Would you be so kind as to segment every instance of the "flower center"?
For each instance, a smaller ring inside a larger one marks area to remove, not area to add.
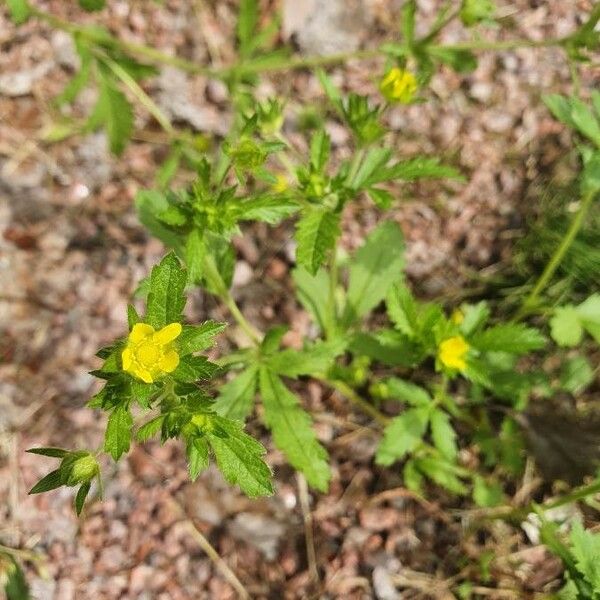
[[[137,359],[141,363],[146,367],[150,367],[154,366],[159,359],[161,353],[159,348],[153,344],[141,344],[137,349],[136,354]]]

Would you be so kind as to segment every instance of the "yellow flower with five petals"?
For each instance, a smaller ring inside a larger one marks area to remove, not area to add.
[[[172,323],[157,331],[150,325],[142,323],[136,323],[129,334],[126,347],[122,353],[122,364],[123,370],[146,383],[152,383],[163,375],[174,371],[179,363],[179,355],[175,348],[174,341],[181,333],[182,327],[180,323]]]
[[[470,348],[470,346],[462,336],[453,336],[441,342],[438,349],[438,355],[439,359],[443,365],[451,369],[464,370],[467,366],[465,358]]]
[[[387,73],[381,81],[379,87],[382,94],[389,102],[397,102],[407,104],[411,102],[418,88],[416,77],[412,72],[395,67],[393,67]]]

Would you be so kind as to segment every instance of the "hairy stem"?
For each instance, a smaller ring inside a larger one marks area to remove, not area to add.
[[[528,314],[535,306],[540,294],[545,288],[560,265],[579,232],[596,194],[595,190],[585,194],[582,199],[580,206],[561,242],[550,259],[533,289],[523,303],[516,316],[517,321]]]

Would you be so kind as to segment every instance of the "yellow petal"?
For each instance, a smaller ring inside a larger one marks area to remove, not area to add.
[[[163,345],[167,344],[172,341],[176,339],[180,334],[182,330],[182,327],[180,323],[172,323],[162,328],[160,331],[155,333],[153,338],[156,343]]]
[[[122,353],[122,361],[123,369],[127,371],[128,370],[129,370],[132,364],[133,356],[132,352],[129,348],[125,348]]]
[[[141,341],[155,332],[154,328],[148,324],[140,323],[136,323],[133,327],[129,336],[129,341],[135,344],[139,343]]]
[[[139,367],[135,369],[135,375],[140,379],[146,383],[153,383],[153,378],[150,372],[143,368],[139,368]]]
[[[179,363],[179,356],[176,351],[172,350],[166,354],[162,357],[158,364],[159,368],[164,372],[169,373],[173,372],[177,367]]]

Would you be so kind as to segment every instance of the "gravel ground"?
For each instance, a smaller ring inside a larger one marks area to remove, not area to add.
[[[87,371],[97,366],[95,351],[126,331],[126,304],[137,284],[164,251],[139,225],[131,204],[137,189],[150,186],[165,149],[137,138],[119,161],[109,155],[103,133],[48,144],[44,139],[56,113],[52,102],[78,63],[68,36],[34,20],[16,29],[3,12],[0,16],[0,470],[0,543],[34,550],[40,561],[26,566],[34,598],[41,600],[236,598],[230,568],[252,598],[452,598],[452,577],[482,576],[463,559],[496,554],[489,579],[480,592],[488,598],[523,598],[551,586],[560,574],[560,564],[520,531],[497,522],[481,536],[466,534],[455,500],[432,488],[427,503],[408,493],[395,469],[381,470],[371,464],[378,434],[340,398],[309,382],[297,389],[316,416],[319,437],[331,452],[334,476],[329,494],[308,493],[256,423],[249,425],[269,446],[268,462],[276,468],[277,494],[269,500],[248,501],[211,469],[194,484],[188,482],[182,448],[177,444],[137,446],[119,465],[105,464],[105,500],[93,503],[80,521],[73,515],[70,490],[30,497],[25,492],[50,467],[44,460],[22,452],[33,445],[97,446],[101,443],[104,419],[83,406],[97,386]],[[399,156],[440,152],[465,172],[467,184],[429,182],[398,191],[406,200],[391,212],[406,234],[408,272],[421,294],[456,293],[474,271],[509,259],[532,183],[555,176],[571,142],[561,126],[553,121],[539,99],[542,94],[569,89],[569,69],[561,52],[549,49],[482,54],[478,69],[466,77],[444,69],[433,78],[427,103],[394,109],[388,117]],[[84,22],[101,21],[125,39],[145,43],[204,63],[225,64],[232,60],[233,3],[168,0],[162,3],[112,1],[100,17],[85,15],[57,0],[37,3],[46,10]],[[236,294],[246,315],[262,327],[279,322],[292,323],[291,344],[307,331],[308,318],[286,291],[293,255],[286,226],[273,231],[256,225],[237,241]],[[305,53],[340,51],[391,37],[400,2],[380,0],[320,3],[315,17],[311,1],[284,2],[284,30]],[[164,67],[146,89],[177,123],[209,135],[221,135],[228,119],[227,94],[219,83]],[[591,6],[592,1],[515,0],[502,4],[508,27],[485,32],[492,39],[501,35],[537,39],[568,34]],[[307,71],[264,80],[259,92],[266,97],[277,91],[293,95],[285,128],[300,148],[305,142],[295,133],[295,118],[303,105],[322,99],[316,77]],[[343,89],[374,93],[380,61],[353,61],[331,74]],[[358,203],[345,213],[344,243],[348,249],[356,248],[379,216],[368,203]],[[188,305],[189,319],[228,318],[214,300],[198,293]],[[307,502],[313,523],[319,582],[315,579],[306,557]],[[334,121],[326,123],[339,158],[349,153],[347,133]],[[422,0],[418,3],[426,26],[440,1]],[[85,114],[95,97],[85,92],[73,107],[74,115]],[[147,115],[138,111],[135,124],[140,132],[157,131]],[[600,73],[584,69],[581,88],[589,90]],[[226,349],[238,334],[234,325],[216,348]],[[450,26],[444,35],[447,42],[458,41],[462,29]],[[204,550],[207,539],[222,559],[213,561]]]

